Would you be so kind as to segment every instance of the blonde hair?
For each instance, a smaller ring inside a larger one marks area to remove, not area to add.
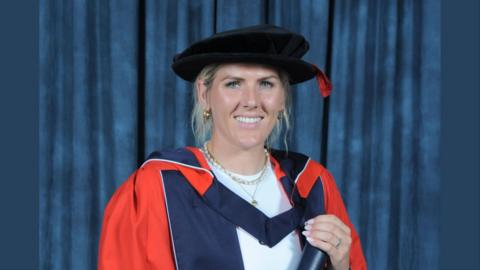
[[[196,78],[193,87],[193,99],[194,105],[191,116],[191,125],[197,145],[202,145],[211,136],[212,122],[212,118],[205,120],[204,117],[204,109],[199,101],[197,85],[198,81],[202,80],[207,92],[211,89],[216,73],[223,64],[210,64],[203,68]],[[285,93],[285,108],[281,113],[277,122],[267,138],[266,143],[267,148],[270,148],[278,139],[285,125],[285,130],[283,138],[283,142],[287,151],[288,149],[287,140],[287,136],[291,126],[290,116],[292,99],[288,74],[282,70],[274,68],[277,71]]]

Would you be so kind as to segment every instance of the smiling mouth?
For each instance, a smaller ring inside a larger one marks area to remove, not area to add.
[[[263,119],[263,117],[250,117],[239,116],[235,117],[236,120],[243,123],[256,123]]]

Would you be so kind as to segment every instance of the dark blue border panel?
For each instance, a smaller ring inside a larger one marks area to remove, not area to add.
[[[441,238],[442,242],[440,264],[443,269],[480,269],[479,258],[479,226],[479,123],[479,78],[480,74],[479,63],[479,19],[480,1],[475,0],[465,1],[454,1],[444,0],[442,8],[442,110],[441,152],[442,196]]]
[[[0,4],[0,97],[0,173],[0,269],[36,269],[38,260],[38,211],[37,164],[38,152],[37,133],[38,127],[37,120],[38,108],[37,87],[38,51],[37,47],[38,33],[38,1],[8,1],[2,0]]]

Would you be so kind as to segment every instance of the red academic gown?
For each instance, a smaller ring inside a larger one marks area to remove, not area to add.
[[[332,176],[323,166],[301,154],[271,150],[271,161],[276,176],[292,205],[291,209],[274,217],[269,218],[225,187],[216,179],[198,148],[189,147],[170,151],[155,152],[149,158],[113,195],[105,210],[100,243],[98,268],[102,270],[119,269],[185,270],[194,269],[244,269],[236,231],[238,226],[245,230],[258,239],[260,243],[272,247],[295,229],[299,234],[301,245],[306,243],[301,231],[305,221],[320,214],[334,214],[351,228],[352,243],[350,253],[350,261],[351,269],[367,269],[359,237],[350,221],[343,202]]]

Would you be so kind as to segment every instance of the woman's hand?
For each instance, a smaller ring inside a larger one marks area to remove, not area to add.
[[[334,215],[319,215],[309,220],[305,224],[305,231],[301,232],[306,236],[308,242],[313,246],[322,250],[328,254],[334,270],[338,270],[349,269],[349,256],[352,239],[351,238],[351,232],[350,228]]]

